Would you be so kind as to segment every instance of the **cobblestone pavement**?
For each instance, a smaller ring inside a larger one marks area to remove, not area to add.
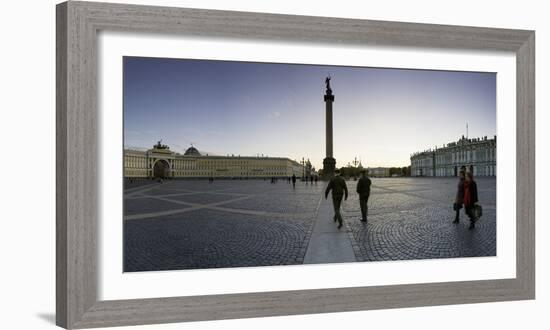
[[[275,184],[261,180],[220,181],[212,183],[205,181],[171,181],[135,186],[125,190],[124,203],[124,271],[138,271],[303,264],[324,186],[322,182],[314,185],[297,182],[295,190],[284,180]],[[496,255],[495,179],[477,178],[479,197],[484,213],[475,230],[469,232],[467,218],[462,211],[460,225],[452,224],[453,216],[452,205],[456,187],[456,178],[398,178],[374,179],[369,204],[369,220],[367,224],[359,222],[360,214],[354,181],[347,181],[351,197],[342,205],[346,228],[358,261],[396,260]],[[331,221],[333,214],[326,214],[327,221]]]
[[[479,201],[483,208],[483,216],[476,224],[475,230],[468,230],[469,221],[462,208],[459,224],[453,224],[454,214],[452,207],[456,191],[457,178],[373,178],[369,206],[368,223],[360,222],[360,211],[357,194],[350,194],[350,198],[343,205],[346,226],[358,261],[400,260],[481,256],[496,256],[496,178],[477,178]],[[356,181],[347,181],[351,193],[355,191]]]
[[[295,189],[285,181],[280,180],[275,184],[261,180],[220,181],[212,183],[205,181],[169,181],[162,184],[143,185],[141,189],[133,187],[125,191],[124,206],[124,272],[140,271],[253,266],[302,264],[309,240],[324,183],[314,185],[297,182]]]

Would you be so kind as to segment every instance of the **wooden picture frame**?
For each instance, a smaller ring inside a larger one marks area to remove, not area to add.
[[[80,328],[239,318],[438,305],[534,299],[535,295],[535,31],[392,22],[223,11],[70,1],[57,5],[57,56],[56,133],[57,151],[56,296],[56,323],[64,328]],[[104,30],[273,40],[309,43],[321,42],[337,44],[409,46],[454,49],[511,51],[516,53],[517,123],[517,177],[516,278],[457,282],[248,293],[110,301],[98,301],[97,243],[98,239],[98,166],[97,33]]]

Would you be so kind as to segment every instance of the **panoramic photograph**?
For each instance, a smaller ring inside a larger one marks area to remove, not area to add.
[[[475,72],[184,59],[137,57],[124,56],[123,61],[123,108],[124,122],[123,271],[128,272],[408,260],[496,256],[496,73]]]

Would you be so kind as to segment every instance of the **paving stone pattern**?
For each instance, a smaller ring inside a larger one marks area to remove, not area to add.
[[[368,223],[361,223],[357,194],[351,194],[349,199],[343,205],[347,228],[354,245],[357,261],[399,260],[483,256],[496,256],[496,187],[494,178],[477,178],[479,200],[483,208],[483,215],[473,231],[468,230],[469,222],[463,208],[460,212],[460,224],[453,224],[454,214],[452,206],[456,192],[457,179],[453,178],[372,178],[373,185],[369,202]],[[355,182],[348,181],[349,190],[355,191]]]
[[[320,200],[323,196],[324,183],[308,184],[297,182],[295,189],[283,179],[272,185],[269,180],[222,180],[211,183],[204,181],[169,180],[162,183],[138,184],[126,188],[124,200],[124,272],[142,271],[303,264]],[[467,218],[462,210],[459,225],[452,224],[454,214],[452,208],[456,186],[456,178],[374,178],[369,205],[369,216],[367,224],[359,222],[360,214],[354,181],[347,181],[351,196],[343,204],[344,226],[353,247],[357,261],[370,261],[485,256],[496,256],[496,195],[494,178],[477,178],[479,197],[484,213],[475,230],[469,231]],[[327,222],[332,218],[332,214],[326,214]]]
[[[210,268],[302,264],[309,240],[323,186],[321,182],[316,185],[298,183],[295,189],[285,181],[280,180],[275,184],[261,180],[247,180],[221,181],[210,183],[203,181],[170,181],[150,187],[144,186],[145,191],[134,190],[125,196],[125,213],[124,230],[124,272],[141,271]],[[147,216],[139,219],[130,218],[141,213]],[[164,214],[167,210],[173,214]]]

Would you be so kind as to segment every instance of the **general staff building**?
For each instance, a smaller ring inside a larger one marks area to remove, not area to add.
[[[187,149],[183,155],[179,153],[171,151],[168,146],[159,143],[152,148],[146,151],[124,149],[124,177],[129,178],[254,178],[288,177],[295,175],[300,178],[304,173],[305,167],[299,163],[288,158],[270,157],[217,156],[209,155],[203,155],[193,146]]]

